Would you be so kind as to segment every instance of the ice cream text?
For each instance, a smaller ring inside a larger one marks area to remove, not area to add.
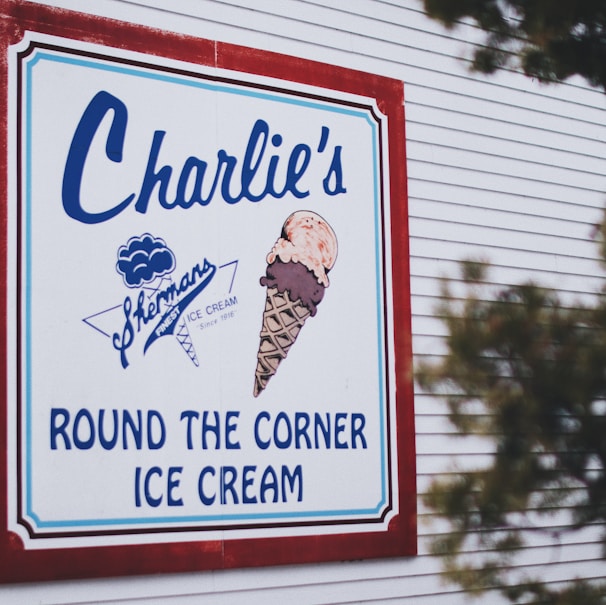
[[[153,450],[162,450],[171,438],[170,426],[182,448],[188,451],[244,450],[249,463],[252,450],[367,450],[366,419],[363,413],[337,412],[259,412],[248,426],[253,433],[246,438],[239,423],[241,412],[236,410],[225,411],[192,409],[181,410],[177,424],[157,410],[100,409],[95,411],[84,408],[72,411],[62,407],[53,407],[50,413],[50,450]],[[214,465],[208,456],[203,464],[193,468],[183,465],[161,466],[162,456],[150,467],[135,466],[133,481],[133,499],[135,507],[185,506],[185,494],[193,491],[184,489],[184,484],[194,485],[195,499],[205,506],[287,502],[291,500],[302,502],[304,498],[304,467],[303,463],[274,465],[245,464],[236,466],[230,464]]]

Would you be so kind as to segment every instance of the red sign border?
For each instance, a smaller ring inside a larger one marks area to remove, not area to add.
[[[198,38],[18,0],[0,0],[0,111],[4,117],[0,122],[0,238],[0,279],[7,291],[8,76],[8,48],[22,40],[25,32],[30,31],[139,52],[185,62],[274,78],[372,98],[388,119],[388,141],[390,180],[394,336],[396,373],[396,409],[399,498],[399,513],[390,523],[387,531],[347,534],[225,540],[30,550],[25,550],[21,539],[8,529],[7,413],[9,404],[7,393],[7,364],[0,364],[0,382],[4,395],[0,404],[0,582],[7,583],[135,575],[404,556],[417,553],[416,508],[416,469],[412,371],[409,247],[403,83],[399,80],[276,53]],[[6,300],[3,296],[0,302],[0,341],[6,358],[7,353]]]

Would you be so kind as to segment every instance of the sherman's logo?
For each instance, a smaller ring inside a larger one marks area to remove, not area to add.
[[[205,259],[201,264],[197,264],[176,283],[170,278],[168,285],[163,287],[165,276],[169,276],[175,269],[175,257],[162,239],[157,239],[149,234],[145,234],[140,237],[131,238],[125,246],[119,247],[116,268],[123,277],[125,286],[139,290],[135,307],[130,296],[126,296],[122,306],[125,320],[122,332],[113,334],[112,341],[114,348],[120,352],[121,365],[125,368],[129,365],[125,352],[132,345],[136,335],[140,333],[143,327],[152,322],[153,328],[144,345],[143,353],[161,336],[175,335],[194,363],[198,365],[197,358],[185,320],[182,316],[187,307],[208,285],[216,274],[216,266]]]
[[[191,303],[206,289],[216,276],[218,269],[232,265],[235,273],[237,261],[218,267],[205,258],[175,279],[176,260],[173,252],[161,238],[146,233],[140,236],[130,238],[126,244],[119,247],[117,254],[116,270],[122,278],[124,285],[132,291],[125,296],[122,303],[83,319],[89,325],[110,338],[114,349],[118,352],[122,367],[127,369],[129,362],[127,354],[139,336],[144,337],[142,350],[143,354],[162,337],[173,336],[195,365],[200,365],[188,326],[188,321],[192,320],[186,312]],[[114,328],[106,328],[101,317],[112,315],[110,323]],[[235,296],[222,302],[220,306],[237,300]]]

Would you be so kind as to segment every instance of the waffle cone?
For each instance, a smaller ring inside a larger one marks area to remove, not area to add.
[[[306,320],[310,315],[309,309],[298,299],[292,301],[287,289],[282,294],[276,287],[269,287],[267,291],[266,300],[257,359],[257,366],[255,375],[254,396],[257,397],[264,389],[271,378],[275,374],[280,363],[287,355]]]
[[[198,367],[199,363],[195,349],[185,320],[183,319],[178,325],[175,335],[176,339],[187,354],[196,367]]]

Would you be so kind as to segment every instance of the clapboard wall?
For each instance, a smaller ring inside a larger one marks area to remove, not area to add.
[[[596,295],[601,274],[592,237],[604,203],[606,140],[606,98],[577,81],[548,88],[512,72],[488,79],[470,74],[466,61],[473,43],[481,39],[478,31],[468,24],[448,33],[426,18],[418,0],[88,0],[47,0],[43,3],[217,40],[303,57],[394,77],[405,81],[414,352],[417,359],[439,356],[443,350],[444,327],[435,315],[441,276],[456,276],[458,259],[480,257],[492,261],[491,281],[498,286],[530,279],[561,289],[562,296],[571,300]],[[253,604],[377,604],[400,603],[458,605],[468,597],[440,580],[440,563],[428,554],[429,539],[444,527],[419,502],[419,556],[409,559],[297,566],[140,578],[131,578],[0,587],[0,604],[100,603]],[[490,442],[453,436],[441,402],[417,391],[415,399],[418,460],[418,491],[421,496],[433,476],[452,471],[453,460],[465,465],[480,464],[490,452]],[[565,537],[558,547],[538,533],[521,559],[522,568],[554,583],[578,576],[600,578],[603,574],[597,532]],[[492,605],[501,601],[493,594],[478,601]]]

